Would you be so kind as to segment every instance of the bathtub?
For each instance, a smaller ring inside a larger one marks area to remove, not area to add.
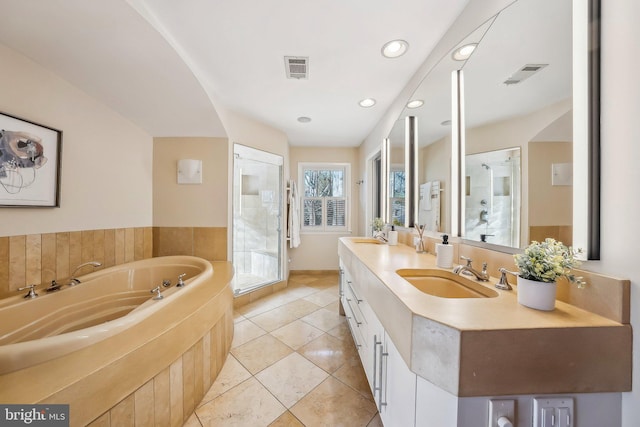
[[[181,414],[164,414],[179,424],[188,417],[217,374],[229,350],[233,333],[231,277],[233,270],[229,262],[211,263],[200,258],[184,256],[173,256],[148,259],[108,268],[80,277],[81,283],[52,293],[38,290],[39,298],[25,299],[20,295],[0,300],[0,403],[69,403],[72,425],[84,425],[112,411],[149,383],[155,387],[156,377],[169,372],[171,382],[175,380],[176,362],[183,366],[185,354],[189,367],[192,362],[195,370],[182,369],[182,379],[192,383],[175,387],[183,399]],[[171,280],[170,288],[161,287],[163,299],[154,300],[150,289],[162,284],[163,280]],[[133,405],[133,418],[144,417],[142,405]],[[179,274],[186,274],[182,289],[175,286]],[[154,411],[162,411],[162,405],[153,405],[144,411]],[[107,417],[115,425],[114,418],[122,413],[120,409]],[[176,399],[169,393],[169,409],[173,408]],[[187,392],[193,386],[193,396],[186,396]]]

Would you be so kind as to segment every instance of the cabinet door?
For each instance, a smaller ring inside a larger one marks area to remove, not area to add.
[[[458,398],[420,377],[417,377],[416,396],[416,427],[441,426],[458,426]]]
[[[416,400],[416,376],[407,366],[389,336],[385,334],[384,345],[384,349],[381,353],[382,357],[382,364],[383,376],[381,395],[379,406],[381,417],[385,427],[400,427],[415,426]]]

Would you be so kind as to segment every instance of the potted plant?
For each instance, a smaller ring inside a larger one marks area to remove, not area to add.
[[[581,251],[565,246],[563,243],[547,237],[544,242],[534,241],[525,249],[524,253],[514,255],[515,262],[519,270],[517,294],[519,303],[531,308],[549,311],[554,309],[557,284],[557,278],[566,277],[570,283],[574,283],[581,288],[586,284],[581,278],[571,274],[571,269],[579,265],[580,261],[576,257]]]
[[[380,233],[383,229],[385,224],[383,220],[379,217],[375,217],[377,218],[374,218],[371,224],[373,233],[373,237]]]

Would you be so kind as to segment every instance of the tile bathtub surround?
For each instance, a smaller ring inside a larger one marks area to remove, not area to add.
[[[210,261],[227,261],[227,227],[153,227],[153,257],[175,255],[190,255],[200,257]]]
[[[288,287],[236,308],[234,312],[235,330],[231,351],[219,376],[196,408],[195,415],[188,420],[186,425],[194,427],[207,426],[248,426],[252,427],[303,426],[354,426],[373,427],[382,425],[345,319],[337,314],[338,286],[338,272],[317,274],[291,272]]]
[[[47,284],[54,280],[68,277],[76,266],[82,263],[95,260],[101,262],[103,268],[151,257],[153,253],[153,237],[151,227],[106,229],[0,237],[0,298],[15,295],[18,288],[30,284]],[[90,272],[89,267],[80,274]]]

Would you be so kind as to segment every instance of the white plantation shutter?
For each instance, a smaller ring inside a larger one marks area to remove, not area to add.
[[[302,211],[303,215],[302,226],[302,231],[348,231],[348,221],[349,168],[349,164],[319,163],[301,163],[299,167]]]

